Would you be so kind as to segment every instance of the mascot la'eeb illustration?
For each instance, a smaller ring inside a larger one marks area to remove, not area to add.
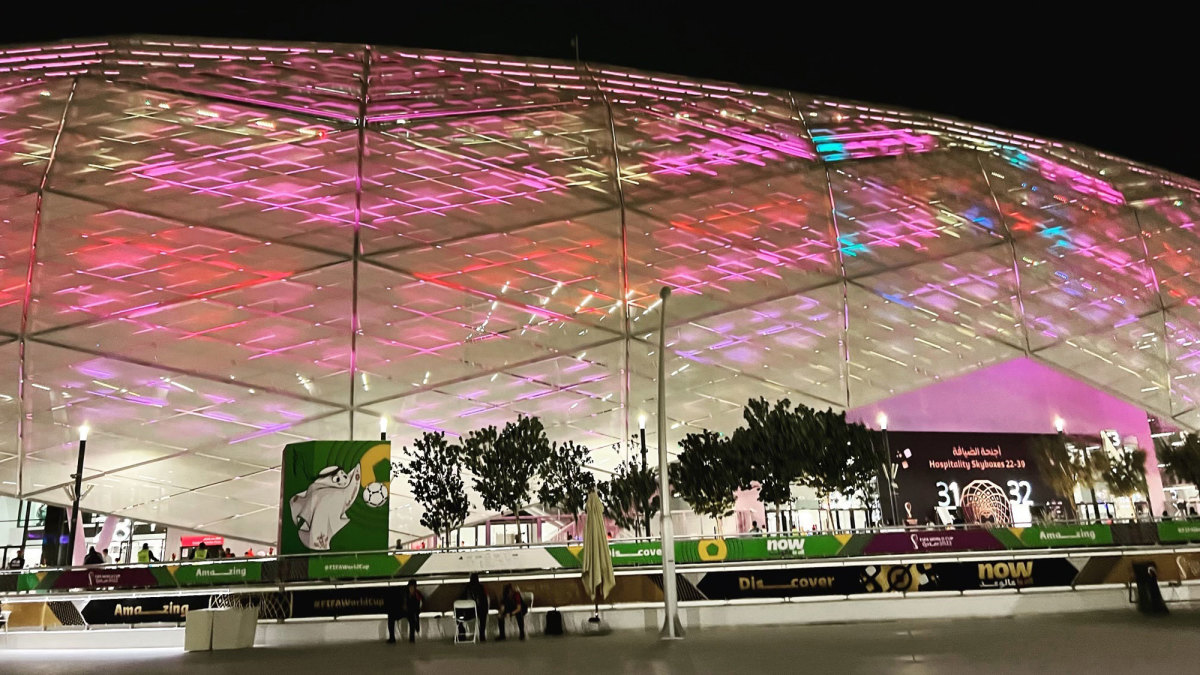
[[[283,451],[279,550],[283,555],[316,552],[352,552],[385,550],[389,543],[388,526],[391,466],[391,444],[385,441],[310,441],[287,445]]]

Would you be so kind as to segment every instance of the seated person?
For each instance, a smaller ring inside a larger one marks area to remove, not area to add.
[[[503,587],[499,605],[499,640],[506,640],[505,634],[506,618],[511,617],[515,618],[518,626],[520,640],[525,640],[525,616],[528,610],[525,606],[523,598],[519,590],[510,583]]]

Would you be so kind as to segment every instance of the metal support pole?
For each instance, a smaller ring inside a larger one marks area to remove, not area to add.
[[[640,420],[640,427],[639,431],[640,439],[640,447],[643,473],[647,472],[648,468],[648,451],[646,442],[645,421],[644,415]],[[651,535],[651,531],[649,514],[650,508],[650,497],[647,495],[645,503],[641,505],[645,527],[645,535],[648,539]]]
[[[677,596],[673,528],[671,519],[668,450],[666,415],[665,350],[666,311],[670,289],[664,286],[660,292],[660,327],[658,353],[658,380],[657,413],[660,483],[660,496],[662,507],[660,512],[661,554],[663,573],[664,611],[664,625],[661,635],[667,639],[682,638],[682,627],[679,623],[677,613]]]
[[[68,556],[69,564],[73,566],[75,562],[73,558],[77,533],[77,527],[79,520],[79,504],[82,486],[81,485],[85,454],[88,427],[84,426],[80,428],[80,435],[77,456],[77,472],[73,475],[74,481],[74,487],[69,536]]]
[[[884,446],[885,462],[884,467],[887,484],[889,511],[890,525],[897,525],[901,523],[897,513],[897,504],[894,483],[895,476],[894,461],[890,451],[890,445],[886,426],[882,431]]]

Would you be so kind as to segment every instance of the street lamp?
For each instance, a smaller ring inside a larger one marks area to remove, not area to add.
[[[1054,425],[1056,430],[1058,434],[1063,434],[1065,427],[1065,421],[1062,417],[1056,416],[1054,420]]]
[[[891,453],[889,439],[887,431],[888,427],[888,415],[882,411],[877,414],[877,422],[881,430],[884,444],[884,462],[882,467],[884,471],[884,476],[887,480],[888,496],[889,524],[894,525],[898,524],[898,517],[896,511],[896,503],[894,483],[895,479],[895,467]]]
[[[648,472],[648,453],[646,441],[646,416],[643,412],[638,418],[639,426],[640,447],[643,473]],[[651,531],[649,517],[650,506],[649,501],[650,497],[647,494],[643,509],[645,528],[645,534],[648,539],[651,535]]]
[[[70,564],[74,564],[74,554],[78,523],[80,519],[79,510],[79,503],[82,486],[81,486],[87,438],[90,430],[86,423],[78,428],[77,472],[73,474],[74,488],[72,495],[71,523],[69,532],[68,557]]]
[[[386,415],[381,416],[379,421],[380,439],[382,441],[387,441],[387,434],[388,420]]]
[[[657,407],[658,447],[660,478],[660,491],[662,506],[660,513],[661,555],[663,571],[664,617],[663,638],[672,639],[682,637],[682,627],[678,625],[677,610],[677,592],[675,572],[675,556],[673,530],[670,512],[669,466],[666,421],[665,336],[667,309],[666,302],[671,292],[665,285],[660,291],[660,326],[658,352],[658,386]]]

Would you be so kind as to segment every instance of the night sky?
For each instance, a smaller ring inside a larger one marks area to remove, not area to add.
[[[138,33],[346,42],[573,59],[572,37],[578,34],[583,60],[895,105],[946,114],[1007,129],[1080,143],[1200,179],[1200,138],[1196,108],[1199,33],[1192,36],[1189,21],[1179,14],[1157,15],[1122,4],[1119,16],[1104,16],[1101,4],[1090,5],[1085,16],[998,3],[956,4],[939,12],[914,7],[893,16],[877,16],[869,3],[823,3],[822,16],[804,3],[720,2],[450,2],[434,0],[418,4],[398,0],[390,3],[242,3],[223,8],[217,3],[97,3],[83,10],[26,1],[0,12],[0,44],[35,42],[96,35]]]

